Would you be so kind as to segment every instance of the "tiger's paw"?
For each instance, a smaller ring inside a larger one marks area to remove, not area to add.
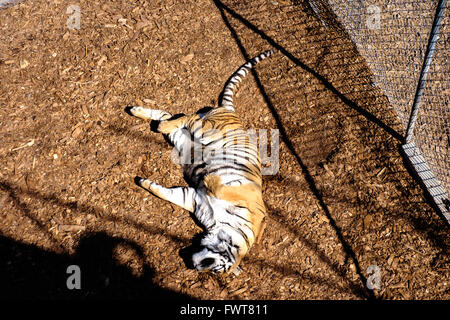
[[[142,119],[146,119],[146,120],[151,118],[151,111],[142,107],[138,106],[126,106],[124,110],[126,113],[132,116],[137,117]]]
[[[161,110],[145,108],[140,106],[127,106],[124,111],[128,114],[145,120],[165,120],[171,118],[172,115],[168,112]]]
[[[147,179],[142,178],[138,176],[137,175],[134,179],[135,184],[145,189],[150,189],[153,182]]]

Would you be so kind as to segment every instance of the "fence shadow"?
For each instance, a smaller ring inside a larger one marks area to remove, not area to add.
[[[399,133],[397,131],[374,114],[363,108],[340,92],[335,86],[322,75],[306,64],[285,48],[242,16],[230,8],[219,0],[214,0],[215,4],[220,11],[222,18],[235,39],[242,53],[246,59],[250,58],[240,42],[236,33],[231,26],[224,12],[226,11],[231,16],[239,21],[250,30],[258,35],[269,44],[285,56],[296,65],[298,66],[313,76],[323,84],[325,88],[337,96],[341,101],[364,117],[384,130],[393,137],[399,141],[403,141],[403,136]],[[336,19],[333,19],[336,27],[340,25]],[[343,28],[339,26],[338,30],[343,30]],[[276,117],[277,123],[280,119]]]
[[[345,116],[353,117],[352,122],[357,124],[357,131],[354,138],[345,137],[336,139],[334,147],[323,160],[315,163],[305,158],[307,148],[298,145],[297,138],[292,132],[303,134],[297,129],[291,129],[289,125],[295,126],[297,122],[290,122],[277,105],[285,107],[289,100],[276,101],[271,98],[280,92],[267,89],[263,85],[257,72],[252,69],[252,75],[264,101],[271,113],[280,133],[280,138],[297,163],[309,189],[316,199],[345,252],[346,260],[354,264],[359,281],[359,286],[350,282],[349,290],[361,297],[371,299],[375,298],[374,292],[366,288],[366,278],[357,257],[361,257],[361,244],[356,241],[366,230],[361,230],[360,216],[365,217],[369,213],[381,217],[384,224],[395,223],[392,219],[400,219],[414,227],[415,232],[426,237],[429,244],[439,250],[435,258],[440,261],[447,247],[441,227],[434,221],[427,221],[427,215],[420,211],[427,206],[424,201],[417,203],[421,191],[413,188],[410,195],[403,194],[405,181],[411,180],[397,162],[401,158],[396,159],[392,158],[396,146],[405,139],[399,131],[399,122],[390,112],[383,112],[389,105],[383,94],[375,89],[370,82],[361,82],[361,78],[366,77],[364,64],[351,60],[358,57],[357,48],[349,46],[328,48],[326,42],[315,43],[314,37],[306,39],[306,44],[316,49],[324,47],[316,64],[302,61],[295,52],[281,44],[274,37],[286,40],[290,33],[298,31],[294,26],[286,31],[280,27],[274,36],[270,36],[243,14],[238,13],[220,0],[213,0],[243,57],[247,60],[251,57],[248,53],[243,34],[249,34],[253,38],[261,38],[261,42],[272,46],[297,67],[303,70],[302,75],[307,75],[324,87],[325,91],[337,98],[342,107],[333,112],[345,112]],[[333,178],[328,184],[337,184],[338,188],[327,187],[324,177],[324,165],[333,163],[333,157],[350,142],[355,148],[364,149],[358,156],[376,163],[381,168],[398,170],[387,175],[383,181],[392,193],[389,200],[396,205],[381,206],[376,197],[368,197],[373,191],[370,182],[360,181],[358,185],[354,180],[359,169],[351,174]],[[314,242],[302,237],[301,232],[286,222],[286,216],[277,208],[271,208],[270,213],[272,218],[309,248],[338,275],[347,283],[348,279],[344,268],[333,263],[331,257],[322,252]],[[328,49],[337,51],[348,50],[351,54],[350,62],[338,63],[336,70],[320,72],[320,62],[326,59]],[[337,208],[351,209],[353,205],[357,217],[344,222],[340,219],[342,215]],[[344,31],[330,10],[327,19],[327,25],[332,22],[336,31]],[[320,89],[312,92],[309,88],[300,92],[320,101],[322,92]],[[352,200],[352,194],[346,195],[338,194],[340,189],[345,189],[340,184],[345,185],[358,196]],[[355,79],[342,73],[354,69],[361,70],[360,78]],[[309,141],[315,137],[306,138],[309,148],[315,144],[323,147],[324,141]],[[306,0],[306,6],[296,9],[313,16],[313,10],[309,8]],[[344,130],[339,122],[342,118],[333,114],[336,128]],[[246,14],[260,17],[262,14],[247,7]],[[290,185],[292,181],[284,180],[279,183]],[[315,133],[321,129],[313,127],[311,132]],[[358,195],[366,193],[365,199],[360,199]],[[293,1],[294,6],[301,5],[300,1]],[[315,29],[305,23],[305,29]],[[348,91],[340,91],[344,87],[350,87]],[[404,180],[400,183],[397,174]],[[304,117],[299,116],[303,120],[313,116]],[[400,198],[408,200],[399,203]],[[306,106],[305,112],[311,112]],[[355,112],[347,112],[345,107],[350,110]],[[242,36],[238,34],[237,27],[240,31]],[[283,89],[280,94],[287,93]],[[331,112],[325,108],[324,112]],[[354,83],[356,88],[351,88]]]
[[[322,194],[317,187],[316,183],[307,166],[299,155],[284,126],[280,116],[273,104],[262,83],[256,71],[252,68],[251,72],[256,82],[257,86],[273,116],[280,132],[281,139],[295,159],[300,167],[303,174],[311,191],[317,199],[321,208],[329,220],[331,225],[344,249],[347,256],[346,259],[351,259],[356,268],[356,272],[360,278],[361,286],[356,288],[351,288],[354,293],[365,298],[374,299],[375,297],[372,291],[366,288],[367,279],[363,274],[355,253],[352,248],[343,236],[341,229],[339,228],[331,214],[329,209],[323,198]],[[355,103],[346,98],[323,77],[308,67],[269,37],[231,9],[218,0],[214,0],[217,7],[225,24],[230,31],[245,60],[249,60],[251,58],[233,27],[230,23],[224,11],[226,11],[235,18],[242,22],[244,25],[260,36],[299,66],[311,73],[324,83],[325,87],[337,95],[347,104],[358,111],[370,120],[380,125],[394,136],[398,136],[398,134],[374,116],[361,108]],[[323,254],[320,258],[328,263],[341,277],[345,277],[343,271],[336,268]],[[297,232],[288,227],[297,237],[299,236]],[[309,243],[309,246],[316,247]]]
[[[0,254],[2,258],[0,262],[0,299],[109,299],[113,298],[167,300],[191,300],[191,297],[160,287],[153,282],[154,270],[143,262],[141,266],[142,271],[140,275],[134,275],[128,267],[117,262],[114,258],[114,251],[119,246],[124,247],[132,254],[139,256],[139,260],[143,261],[144,257],[141,248],[134,242],[117,237],[112,237],[104,233],[100,232],[84,235],[81,239],[74,255],[58,254],[41,249],[36,246],[21,243],[0,235]],[[67,273],[67,268],[71,265],[76,265],[80,267],[81,275],[81,289],[68,290],[66,282],[71,273]]]
[[[145,256],[141,247],[133,241],[118,237],[113,237],[103,232],[85,232],[80,239],[73,255],[69,255],[63,245],[49,230],[50,225],[34,214],[27,204],[20,199],[24,196],[29,197],[36,201],[43,201],[62,208],[85,214],[89,213],[101,217],[102,220],[127,225],[150,234],[157,234],[163,236],[179,245],[186,245],[189,240],[154,226],[150,226],[119,216],[110,216],[101,209],[89,205],[71,201],[65,201],[52,194],[46,194],[33,190],[25,190],[5,180],[0,180],[0,191],[6,195],[17,209],[38,228],[43,237],[47,237],[57,248],[56,252],[52,252],[5,237],[0,235],[0,254],[2,258],[0,262],[0,297],[16,299],[94,299],[114,298],[170,300],[191,299],[189,296],[162,288],[153,282],[154,270],[145,263]],[[133,261],[140,261],[140,275],[134,275],[128,267],[117,262],[114,257],[117,247],[126,248],[133,257]],[[68,275],[66,271],[69,265],[77,265],[81,268],[82,276],[81,290],[67,290],[66,282]]]
[[[8,181],[0,179],[0,190],[4,192],[13,203],[15,207],[21,211],[26,217],[32,221],[34,225],[38,227],[40,231],[47,235],[51,241],[59,247],[63,251],[65,250],[58,241],[52,237],[52,236],[45,221],[39,220],[36,216],[32,214],[32,210],[29,209],[28,205],[20,200],[20,196],[27,196],[32,198],[37,201],[42,201],[53,204],[61,208],[76,211],[85,214],[92,214],[104,220],[131,226],[139,230],[152,234],[157,234],[162,235],[174,242],[181,245],[189,243],[187,238],[177,236],[155,226],[149,226],[135,221],[119,215],[110,215],[100,208],[75,201],[65,201],[52,194],[45,194],[39,191],[21,188]]]

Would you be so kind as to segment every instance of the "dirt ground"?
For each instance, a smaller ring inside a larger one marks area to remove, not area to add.
[[[398,151],[400,123],[381,91],[372,85],[370,72],[350,40],[337,29],[325,28],[303,1],[222,1],[78,1],[81,20],[80,30],[67,28],[67,8],[75,2],[62,0],[31,0],[0,11],[0,253],[0,297],[64,298],[137,297],[215,299],[449,299],[448,228],[432,209],[406,168]],[[263,62],[244,81],[235,100],[236,108],[246,128],[280,130],[280,167],[277,175],[263,177],[264,196],[268,209],[268,225],[261,243],[253,247],[242,263],[244,271],[240,276],[201,274],[186,267],[180,253],[200,231],[188,213],[148,194],[133,183],[135,175],[147,177],[165,186],[184,185],[180,168],[170,160],[171,148],[162,137],[149,131],[148,125],[123,113],[126,105],[157,107],[173,113],[189,113],[216,102],[226,80],[246,59],[274,46],[279,52]],[[67,266],[77,263],[82,271],[82,290],[67,290]],[[370,270],[379,270],[379,289],[368,290],[366,283],[377,275]]]

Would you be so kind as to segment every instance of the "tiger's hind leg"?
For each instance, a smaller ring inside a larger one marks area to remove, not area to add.
[[[178,163],[188,163],[189,159],[183,160],[189,157],[189,151],[192,145],[191,136],[189,130],[185,126],[188,121],[191,120],[191,116],[180,114],[173,116],[168,112],[160,110],[144,108],[139,106],[132,107],[130,106],[125,108],[125,112],[133,116],[146,120],[151,120],[150,127],[152,131],[162,133],[168,141],[170,143],[175,146],[175,148],[178,152]]]
[[[157,131],[163,134],[169,135],[173,133],[179,129],[186,128],[186,124],[191,120],[191,116],[184,115],[179,115],[172,117],[174,118],[160,120],[159,124],[157,128]]]
[[[161,110],[154,109],[150,109],[138,106],[134,106],[136,107],[126,107],[125,110],[127,113],[133,116],[146,120],[154,120],[159,121],[166,120],[172,117],[172,115],[168,112]]]

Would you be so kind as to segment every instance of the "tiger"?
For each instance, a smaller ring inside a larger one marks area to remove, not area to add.
[[[217,106],[203,108],[191,115],[174,115],[162,110],[145,108],[140,106],[129,106],[124,109],[128,114],[146,120],[150,120],[150,130],[163,134],[178,154],[184,177],[189,186],[165,187],[145,178],[135,177],[135,183],[155,196],[168,201],[192,213],[204,232],[197,250],[192,253],[191,264],[196,271],[203,272],[239,274],[242,270],[240,263],[254,243],[259,242],[266,225],[266,209],[262,195],[262,182],[261,165],[257,143],[249,137],[235,111],[233,100],[234,92],[242,80],[256,64],[273,54],[275,50],[268,50],[249,60],[234,72],[226,83],[220,95]],[[192,162],[197,149],[201,151],[202,157]]]

